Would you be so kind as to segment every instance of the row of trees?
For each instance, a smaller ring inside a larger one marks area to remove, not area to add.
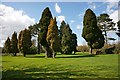
[[[17,43],[18,43],[17,34],[15,31],[12,36],[11,40],[10,40],[9,36],[5,42],[3,50],[3,52],[9,53],[13,53],[15,57],[17,52],[18,54],[18,50]]]
[[[24,56],[28,53],[30,53],[30,49],[32,44],[31,42],[31,38],[32,36],[37,37],[38,47],[38,55],[40,52],[41,46],[44,48],[46,55],[47,58],[52,57],[54,58],[56,54],[56,52],[60,52],[64,54],[72,54],[73,51],[76,52],[77,41],[77,37],[76,34],[74,34],[70,28],[69,24],[66,24],[65,21],[62,21],[60,26],[60,30],[58,30],[57,21],[56,22],[56,17],[53,18],[51,12],[47,6],[42,13],[41,17],[39,21],[40,22],[33,25],[29,26],[29,28],[21,31],[18,37],[18,41],[17,38],[17,34],[15,31],[14,33],[11,40],[8,38],[5,43],[4,48],[5,52],[11,52],[16,54],[14,54],[15,56],[18,51],[23,53],[24,55]],[[110,19],[108,14],[101,14],[100,16],[96,17],[95,13],[90,9],[87,9],[84,16],[83,25],[84,26],[82,36],[86,41],[91,49],[91,53],[92,53],[92,49],[98,49],[103,47],[105,42],[106,42],[107,45],[107,38],[108,40],[107,33],[108,31],[113,30],[117,30],[114,28],[115,24],[112,20],[113,19]],[[119,27],[119,23],[118,21],[118,25]],[[14,48],[15,50],[15,51],[13,50]],[[104,37],[105,35],[105,39]]]
[[[44,48],[46,55],[47,58],[52,57],[54,58],[56,54],[56,52],[60,52],[66,54],[72,54],[73,51],[76,52],[77,40],[76,34],[72,33],[72,29],[71,31],[69,24],[66,24],[65,21],[62,22],[60,28],[60,30],[58,30],[57,22],[56,21],[56,17],[53,18],[51,12],[48,7],[46,8],[45,8],[41,16],[41,18],[39,22],[40,23],[37,23],[33,25],[29,26],[29,29],[22,30],[19,34],[18,39],[17,41],[17,33],[16,36],[16,42],[15,47],[18,48],[17,52],[15,52],[15,56],[18,51],[23,53],[24,55],[24,56],[30,52],[30,48],[32,44],[31,43],[31,36],[37,37],[38,43],[38,53],[40,53],[40,50],[41,46]],[[8,50],[6,50],[4,51],[10,53],[9,51],[10,50],[5,47],[7,46],[8,48],[8,41],[10,46],[9,48],[10,48],[12,43],[11,42],[9,38],[8,38],[5,43],[4,48]],[[12,53],[14,52],[10,52]]]
[[[26,29],[24,31],[23,29],[20,33],[18,37],[18,40],[17,38],[17,34],[18,33],[14,32],[11,39],[10,40],[9,36],[5,42],[3,50],[5,53],[12,53],[15,57],[16,55],[16,53],[21,52],[22,52],[25,57],[27,53],[29,53],[31,45],[32,45],[31,39],[31,35],[30,30]]]

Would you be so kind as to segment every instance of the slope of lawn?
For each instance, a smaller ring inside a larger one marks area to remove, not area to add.
[[[87,78],[118,78],[118,54],[114,54],[98,55],[95,56],[89,55],[86,53],[81,53],[79,52],[74,55],[63,55],[59,54],[55,56],[57,57],[53,59],[51,58],[48,59],[43,57],[45,56],[44,54],[36,55],[27,55],[26,57],[20,56],[12,57],[14,56],[3,56],[2,59],[2,77],[5,78],[40,78],[53,79],[57,79],[61,78],[62,80],[65,79],[70,79]]]

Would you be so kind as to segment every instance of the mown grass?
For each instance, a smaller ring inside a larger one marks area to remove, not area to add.
[[[62,55],[58,54],[55,59],[49,58],[44,58],[45,55],[44,54],[36,55],[27,55],[26,57],[20,56],[12,57],[14,56],[3,56],[2,59],[2,78],[4,79],[9,78],[21,78],[28,79],[33,78],[50,79],[69,79],[67,80],[74,79],[78,79],[78,80],[82,78],[82,80],[85,79],[91,79],[96,78],[97,80],[103,78],[111,78],[118,79],[118,54],[114,54],[98,55],[95,56],[89,55],[86,53],[82,53],[78,52],[77,54],[73,55]]]

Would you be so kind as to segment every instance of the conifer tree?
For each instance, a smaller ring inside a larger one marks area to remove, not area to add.
[[[38,39],[39,37],[39,42],[44,48],[46,53],[46,57],[53,57],[51,56],[52,54],[52,53],[51,49],[50,49],[48,44],[46,40],[47,35],[48,27],[50,23],[50,19],[52,18],[52,15],[48,7],[46,8],[45,8],[42,14],[41,18],[39,22],[39,25],[40,29]]]
[[[74,52],[74,54],[75,54],[77,50],[76,51],[77,43],[77,37],[75,33],[73,33],[72,36],[72,42],[71,46],[72,44],[72,48]]]
[[[14,55],[15,57],[17,52],[18,54],[18,47],[17,46],[18,42],[17,38],[17,34],[18,33],[14,32],[11,39],[11,51]]]
[[[31,39],[31,34],[30,30],[26,29],[22,31],[21,31],[19,35],[18,45],[20,52],[22,52],[24,56],[25,57],[27,53],[31,52],[30,51],[30,48],[32,44]]]
[[[83,27],[84,25],[83,29],[82,36],[87,42],[91,49],[90,52],[92,55],[92,49],[98,49],[103,47],[104,45],[104,35],[103,37],[102,32],[97,25],[96,15],[94,13],[91,9],[87,9],[84,16]]]
[[[61,52],[65,54],[72,54],[72,50],[73,52],[72,47],[72,31],[69,26],[69,24],[67,24],[63,21],[61,24],[60,28],[61,34]]]
[[[22,51],[25,58],[26,54],[30,52],[30,48],[32,44],[31,39],[31,35],[30,30],[26,29],[23,31],[22,40]]]
[[[49,25],[48,28],[47,36],[46,41],[47,39],[48,44],[50,47],[52,51],[52,55],[54,59],[55,56],[57,51],[58,52],[60,49],[60,41],[58,35],[58,28],[56,20],[56,18],[52,19],[52,17]]]
[[[21,30],[18,37],[18,49],[20,53],[22,49],[22,42],[23,30]]]
[[[10,53],[11,51],[11,45],[9,44],[11,44],[9,36],[5,42],[4,47],[5,54],[6,53]]]

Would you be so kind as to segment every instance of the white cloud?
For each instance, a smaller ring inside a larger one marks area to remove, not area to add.
[[[112,21],[116,22],[114,23],[118,22],[118,10],[115,10],[114,12],[110,14],[110,18],[114,20]]]
[[[81,25],[77,25],[76,29],[77,27],[77,29],[81,29]]]
[[[65,22],[65,16],[57,16],[56,20],[61,23],[64,19]]]
[[[102,12],[105,13],[112,14],[117,8],[118,10],[118,2],[107,2],[106,5],[107,3],[107,7],[105,11]]]
[[[16,10],[13,8],[12,7],[1,4],[0,7],[0,32],[2,35],[1,36],[3,37],[0,37],[0,46],[3,46],[3,43],[9,35],[10,38],[12,34],[15,30],[18,34],[21,30],[22,30],[26,28],[30,25],[31,25],[35,23],[35,19],[28,16],[29,15],[23,14],[25,13],[21,10]]]
[[[55,9],[57,13],[61,13],[61,9],[59,5],[56,3],[55,5]]]
[[[76,21],[72,20],[70,21],[70,25]]]
[[[120,0],[105,0],[105,2],[118,2]]]
[[[88,2],[89,8],[94,9],[96,9],[96,7],[95,3],[91,2]]]

